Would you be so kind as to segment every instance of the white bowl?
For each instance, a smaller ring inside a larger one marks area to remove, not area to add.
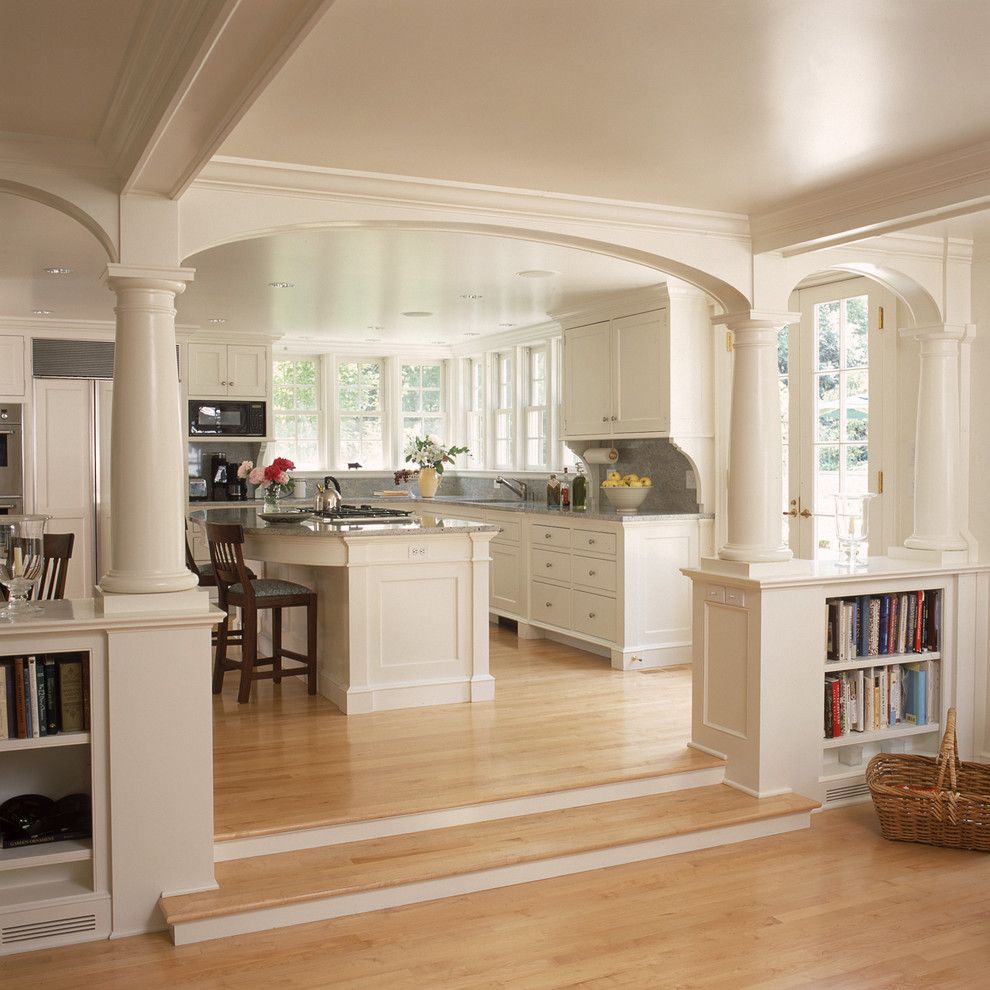
[[[602,487],[602,491],[618,512],[636,512],[651,490],[650,487],[624,487]]]

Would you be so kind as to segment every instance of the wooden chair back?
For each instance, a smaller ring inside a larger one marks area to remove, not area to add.
[[[40,600],[62,599],[64,595],[69,561],[72,556],[75,538],[73,533],[59,534],[45,533],[43,537],[43,556],[44,560],[42,574],[35,591],[34,598]]]
[[[225,611],[227,604],[227,590],[231,584],[241,584],[246,605],[253,606],[254,593],[251,583],[251,576],[244,563],[242,548],[244,538],[243,529],[239,524],[218,524],[208,523],[206,527],[210,556],[217,582],[219,604]]]

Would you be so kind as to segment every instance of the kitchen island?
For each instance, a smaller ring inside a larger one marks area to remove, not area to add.
[[[299,522],[265,523],[254,506],[191,510],[191,523],[239,523],[245,531],[244,555],[258,573],[307,585],[318,593],[318,691],[346,714],[493,699],[495,690],[488,663],[488,593],[489,543],[499,527],[474,521],[440,518],[407,522],[381,521],[370,524],[329,524],[314,517],[302,517]],[[305,623],[302,609],[286,611],[282,637],[289,649],[304,650]]]

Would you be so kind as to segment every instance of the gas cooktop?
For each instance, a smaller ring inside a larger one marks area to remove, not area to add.
[[[314,512],[313,516],[324,523],[332,525],[377,524],[416,523],[411,511],[372,506],[367,504],[356,505],[342,504],[338,509]]]

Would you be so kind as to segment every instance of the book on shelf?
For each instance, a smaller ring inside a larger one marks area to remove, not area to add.
[[[845,598],[827,599],[826,604],[826,661],[845,662],[862,658],[890,656],[939,651],[942,594],[938,588],[924,591],[867,595]]]
[[[0,657],[0,739],[27,739],[89,729],[88,659],[85,654],[70,653],[61,655],[36,655]]]

